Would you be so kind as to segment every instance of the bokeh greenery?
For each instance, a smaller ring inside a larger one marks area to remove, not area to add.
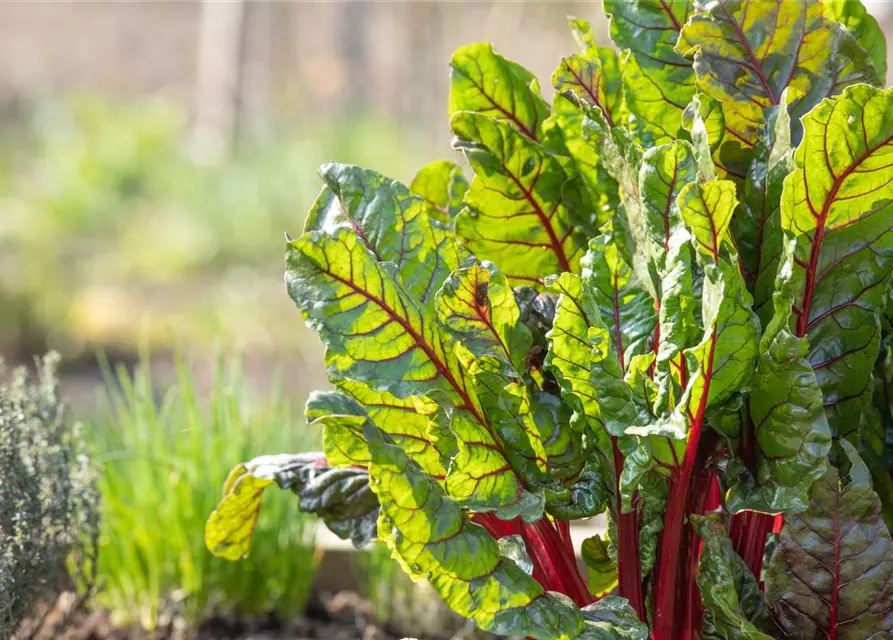
[[[0,273],[0,352],[18,351],[23,357],[53,346],[68,359],[91,355],[97,346],[133,351],[143,338],[153,346],[168,344],[172,333],[186,344],[204,346],[220,340],[276,352],[300,347],[306,334],[282,291],[283,234],[300,232],[304,214],[322,185],[314,172],[318,165],[333,158],[375,166],[406,180],[423,161],[405,150],[417,147],[397,124],[371,116],[305,130],[274,131],[238,139],[230,155],[211,164],[196,157],[185,110],[173,103],[157,100],[120,104],[89,96],[75,96],[65,101],[37,106],[27,126],[6,133],[6,153],[0,160]]]

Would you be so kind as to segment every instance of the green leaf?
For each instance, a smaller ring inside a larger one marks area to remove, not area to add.
[[[581,547],[581,556],[588,570],[588,577],[587,582],[590,593],[599,597],[612,590],[617,586],[617,568],[615,563],[609,555],[607,546],[600,536],[596,535],[584,540]]]
[[[401,398],[384,391],[375,391],[366,384],[353,380],[344,380],[338,385],[341,391],[359,404],[375,425],[387,434],[395,444],[399,447],[430,476],[440,479],[445,477],[446,471],[442,461],[451,457],[429,433],[430,416],[437,410],[437,405],[427,398],[418,396]],[[313,420],[310,413],[310,402],[308,402],[307,421]],[[324,430],[324,444],[327,437]]]
[[[714,262],[719,260],[720,254],[727,237],[727,231],[737,204],[735,184],[728,180],[714,180],[703,184],[689,183],[679,194],[678,205],[682,218],[691,229],[701,254],[711,258]]]
[[[258,515],[264,489],[276,482],[282,490],[290,490],[298,496],[300,510],[318,515],[335,534],[344,539],[350,538],[356,546],[363,546],[375,538],[379,507],[377,497],[370,491],[368,474],[366,469],[329,467],[323,455],[316,453],[262,456],[234,468],[225,483],[223,498],[207,521],[205,532],[205,544],[211,553],[224,559],[235,560],[246,557],[250,551],[251,538]]]
[[[340,227],[332,234],[315,231],[306,234],[288,244],[286,281],[291,297],[300,307],[309,325],[317,330],[326,346],[326,362],[330,379],[336,381],[351,379],[367,383],[373,388],[404,397],[414,393],[423,394],[436,390],[445,391],[460,404],[472,405],[464,379],[464,373],[448,344],[448,337],[440,330],[432,313],[421,309],[419,303],[400,285],[393,265],[378,263],[366,246],[351,229]]]
[[[641,287],[632,269],[624,259],[612,233],[606,232],[590,242],[589,249],[582,263],[584,283],[591,291],[602,321],[606,326],[623,376],[633,357],[651,350],[650,340],[653,336],[657,318],[653,300],[646,290]]]
[[[886,53],[886,41],[883,31],[878,24],[876,19],[868,12],[861,0],[823,0],[823,8],[826,16],[844,25],[860,45],[867,53],[878,74],[881,78],[885,77],[887,72]]]
[[[610,17],[610,31],[612,40],[622,50],[629,50],[630,54],[623,64],[623,78],[625,98],[629,110],[636,119],[630,124],[638,138],[648,147],[668,142],[683,136],[682,114],[695,92],[695,75],[690,63],[676,52],[675,47],[679,33],[693,12],[693,0],[665,0],[661,2],[650,0],[605,0],[605,11]]]
[[[465,197],[469,207],[456,219],[456,231],[476,256],[496,263],[509,280],[518,284],[541,283],[546,276],[576,269],[586,243],[583,225],[591,215],[580,217],[578,203],[564,201],[571,193],[564,187],[571,177],[558,159],[541,146],[522,136],[508,124],[476,113],[461,112],[454,115],[451,122],[456,138],[453,146],[464,151],[476,174],[471,186]]]
[[[578,478],[585,462],[582,449],[582,440],[579,433],[574,431],[570,425],[572,411],[560,398],[549,393],[527,389],[531,400],[532,416],[545,452],[547,456],[549,473],[554,480],[567,483]],[[596,513],[601,511],[593,506],[588,508]]]
[[[588,191],[588,200],[594,210],[595,221],[589,221],[593,227],[600,228],[614,215],[619,202],[618,186],[615,179],[609,174],[600,158],[599,150],[584,137],[583,130],[585,114],[570,97],[556,93],[553,103],[552,113],[544,125],[547,147],[556,153],[570,157],[578,178]]]
[[[599,323],[599,313],[591,291],[579,276],[565,272],[549,283],[551,290],[559,294],[553,326],[547,335],[549,347],[544,366],[554,374],[560,385],[562,398],[575,411],[571,423],[580,432],[599,428],[601,424],[597,390],[591,379],[592,353],[593,348],[588,336],[594,321]]]
[[[783,263],[779,270],[777,306],[793,308],[795,319],[791,330],[794,335],[807,338],[810,347],[808,356],[823,392],[828,419],[835,436],[846,437],[854,432],[870,399],[870,375],[877,354],[880,335],[877,316],[884,304],[884,292],[893,263],[893,199],[889,185],[893,184],[893,164],[889,160],[893,142],[893,90],[882,91],[863,84],[846,89],[841,96],[824,101],[803,119],[805,135],[795,154],[796,169],[785,179],[781,207],[781,226],[789,237]]]
[[[498,358],[517,371],[524,371],[525,359],[532,343],[530,330],[519,321],[520,313],[514,294],[503,275],[490,263],[476,264],[453,272],[436,295],[436,304],[439,321],[445,330],[459,340],[476,356],[490,355]]]
[[[743,200],[736,215],[732,221],[732,230],[749,290],[754,294],[754,308],[765,327],[771,318],[773,308],[771,303],[777,272],[783,249],[783,238],[780,219],[780,203],[784,179],[793,169],[793,153],[790,137],[790,118],[785,107],[781,105],[767,109],[765,131],[757,140],[752,161],[748,169],[743,191]]]
[[[703,543],[698,569],[697,581],[705,610],[703,622],[704,637],[711,640],[771,640],[771,636],[762,633],[751,621],[762,608],[762,597],[757,580],[750,572],[746,564],[735,552],[723,525],[714,519],[698,515],[690,515],[690,522]]]
[[[422,197],[434,211],[429,211],[429,217],[443,222],[448,222],[457,215],[463,206],[463,197],[469,186],[467,181],[463,176],[460,168],[455,162],[440,160],[430,163],[417,172],[410,185],[411,192]]]
[[[400,271],[406,290],[424,303],[432,298],[450,272],[459,267],[468,259],[467,252],[455,241],[455,237],[444,227],[433,221],[439,214],[421,198],[412,194],[405,186],[376,172],[355,165],[327,164],[321,167],[320,172],[327,186],[312,208],[305,223],[305,232],[323,231],[330,235],[341,228],[352,230],[378,261],[393,262]]]
[[[683,27],[676,49],[680,54],[693,58],[699,86],[710,96],[722,104],[727,133],[736,138],[746,147],[751,147],[762,130],[764,109],[779,104],[786,88],[789,108],[795,122],[823,98],[833,95],[848,85],[863,82],[879,84],[880,79],[864,53],[838,24],[824,16],[822,4],[814,0],[769,3],[762,0],[722,0],[706,5]]]
[[[837,469],[830,467],[824,478],[814,484],[810,493],[810,506],[806,512],[786,518],[786,523],[765,573],[766,601],[774,619],[788,638],[799,640],[827,637],[842,640],[882,639],[893,633],[893,589],[893,541],[882,520],[880,501],[871,487],[869,472],[851,444],[840,441],[850,465],[848,479],[841,478]]]
[[[471,522],[455,502],[445,495],[438,485],[413,465],[400,449],[387,443],[382,435],[370,429],[366,434],[372,451],[371,484],[381,503],[379,529],[392,551],[413,576],[425,578],[453,611],[472,620],[482,629],[498,634],[527,636],[544,640],[577,638],[583,631],[583,619],[576,607],[563,597],[545,593],[540,585],[512,560],[500,555],[499,545],[482,527]]]
[[[673,234],[683,225],[677,202],[678,195],[685,186],[697,179],[697,168],[691,146],[682,141],[649,149],[643,156],[639,176],[639,191],[644,207],[645,214],[643,220],[650,241],[654,247],[655,258],[659,269],[663,269],[670,250],[670,241]]]
[[[801,511],[806,508],[808,491],[812,483],[824,476],[827,456],[831,448],[831,434],[823,406],[823,397],[811,365],[806,358],[808,347],[805,340],[796,338],[785,327],[786,317],[778,316],[762,340],[760,357],[750,394],[750,410],[756,441],[757,494],[749,498],[740,495],[733,486],[726,498],[727,508],[734,514],[740,507],[781,512]]]
[[[365,409],[344,393],[338,392],[313,392],[308,400],[305,412],[308,423],[321,427],[323,436],[323,450],[328,464],[332,466],[354,466],[365,467],[371,459],[368,448],[363,437],[363,427],[370,419]]]
[[[620,122],[622,116],[621,107],[622,96],[621,77],[618,57],[614,49],[591,47],[582,53],[563,58],[552,79],[553,85],[558,92],[570,91],[591,105],[601,110],[610,127]]]
[[[489,43],[479,43],[460,47],[454,54],[450,65],[452,70],[449,100],[449,114],[451,118],[458,112],[469,111],[503,120],[529,139],[536,141],[542,136],[541,126],[548,115],[548,104],[541,98],[539,85],[535,76],[521,66],[497,54]]]
[[[647,625],[641,621],[627,600],[618,596],[608,595],[593,604],[583,608],[582,613],[586,623],[586,632],[581,636],[581,640],[648,640],[649,636]]]

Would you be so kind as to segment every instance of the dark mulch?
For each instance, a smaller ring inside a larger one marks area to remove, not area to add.
[[[275,619],[244,621],[221,618],[213,618],[206,621],[197,630],[188,628],[180,619],[150,632],[137,628],[122,628],[113,624],[107,612],[90,610],[69,594],[63,594],[49,610],[45,608],[32,620],[25,624],[14,640],[401,640],[406,635],[371,622],[367,602],[353,594],[340,594],[326,603],[311,603],[307,618],[288,620]],[[418,640],[449,640],[453,634],[418,633]]]

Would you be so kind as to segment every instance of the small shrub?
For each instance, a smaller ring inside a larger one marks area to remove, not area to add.
[[[0,637],[8,637],[31,611],[37,599],[44,597],[52,599],[57,591],[73,586],[79,576],[89,579],[95,560],[93,543],[97,526],[98,500],[95,475],[86,455],[80,425],[71,423],[59,395],[56,373],[58,358],[50,354],[40,364],[36,381],[23,368],[17,369],[6,383],[0,381],[0,526]],[[86,573],[69,573],[67,565],[72,568]]]

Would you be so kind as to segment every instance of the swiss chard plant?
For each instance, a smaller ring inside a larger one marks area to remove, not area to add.
[[[301,235],[286,244],[287,291],[325,344],[331,391],[311,395],[306,417],[323,429],[324,453],[257,457],[234,470],[205,534],[215,554],[237,559],[246,553],[264,488],[274,483],[299,495],[301,508],[318,513],[335,532],[360,544],[381,540],[411,576],[428,580],[451,608],[492,632],[548,639],[881,639],[893,635],[893,542],[883,516],[893,522],[893,284],[893,90],[880,88],[886,72],[884,35],[860,2],[740,0],[604,0],[615,49],[598,47],[585,21],[570,21],[580,49],[557,65],[551,106],[533,75],[483,43],[462,47],[451,60],[450,125],[472,173],[449,161],[426,166],[408,187],[362,167],[333,164],[322,167],[323,188]],[[581,545],[587,571],[579,572],[568,523],[608,511],[609,529]]]

